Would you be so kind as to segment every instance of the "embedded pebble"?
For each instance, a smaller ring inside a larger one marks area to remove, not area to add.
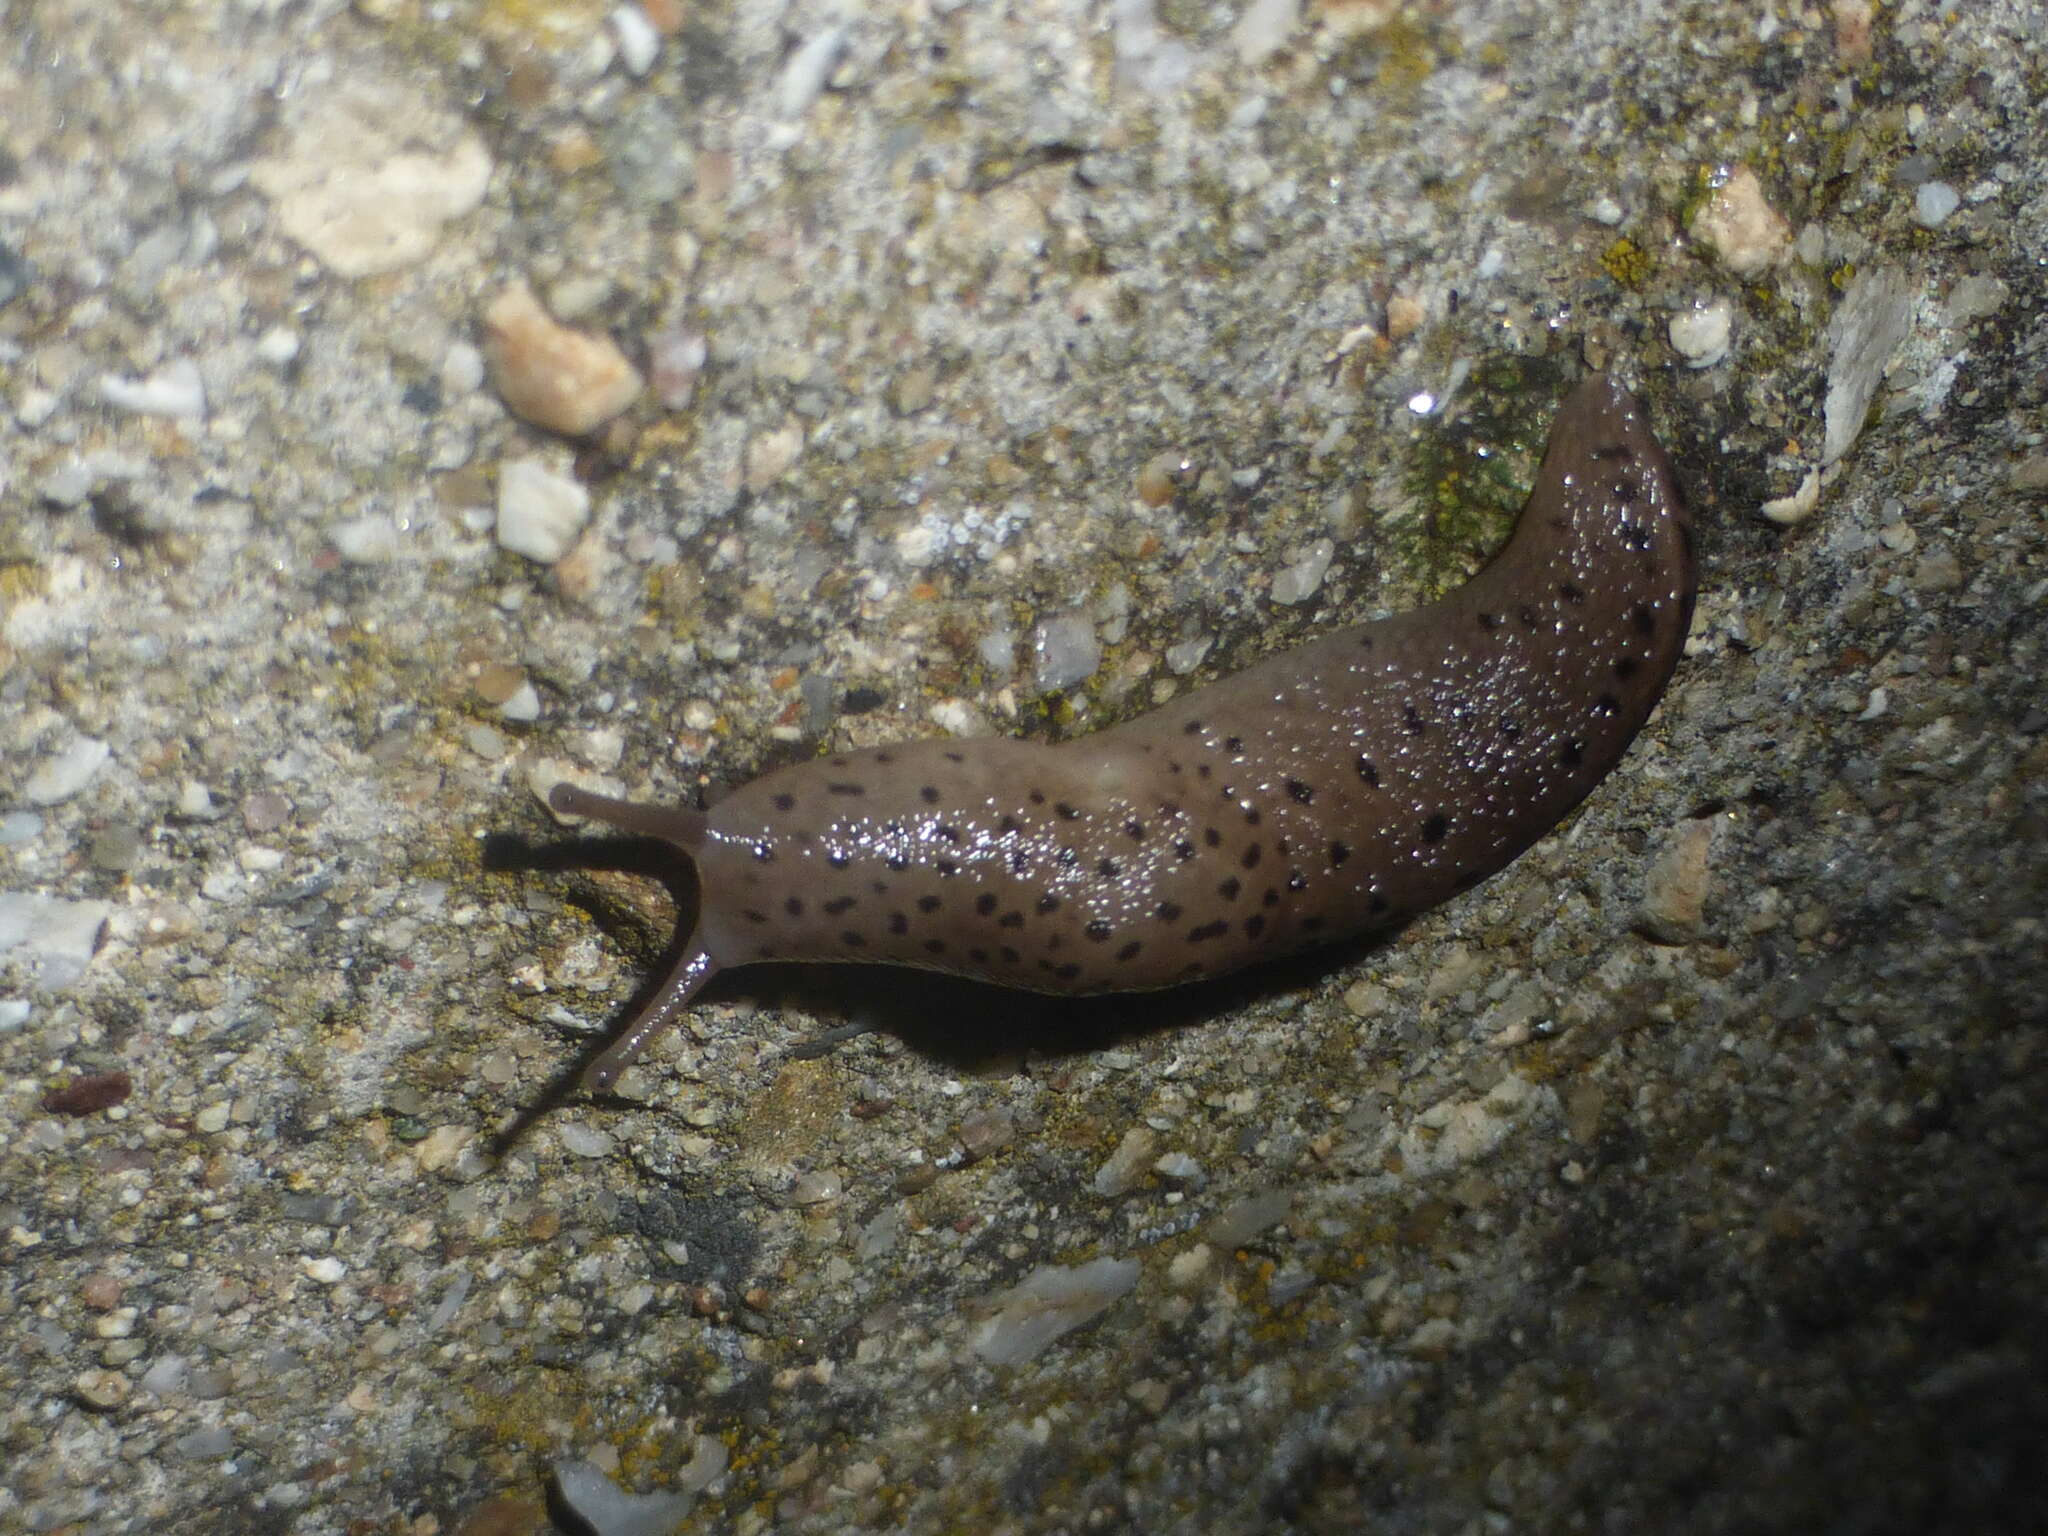
[[[1910,332],[1919,283],[1896,268],[1876,268],[1857,273],[1827,328],[1830,356],[1824,409],[1823,466],[1834,464],[1848,451],[1862,431],[1870,405],[1892,355]]]
[[[390,516],[370,514],[343,521],[329,530],[329,542],[344,561],[356,565],[371,565],[388,562],[397,556],[401,548],[400,532]]]
[[[1093,675],[1101,661],[1101,650],[1091,618],[1082,610],[1072,610],[1039,623],[1033,630],[1031,640],[1034,685],[1038,692],[1053,692],[1069,689]]]
[[[506,721],[514,723],[531,723],[539,718],[542,706],[540,696],[532,681],[523,681],[499,708],[499,713]]]
[[[1286,605],[1296,605],[1313,596],[1320,587],[1335,554],[1336,546],[1332,540],[1322,539],[1317,541],[1295,561],[1275,575],[1271,584],[1270,595],[1274,601]]]
[[[599,1158],[609,1155],[614,1145],[612,1137],[606,1132],[581,1121],[569,1120],[560,1123],[557,1128],[559,1137],[565,1149],[574,1155],[586,1158]]]
[[[1173,1152],[1160,1157],[1153,1165],[1153,1171],[1166,1181],[1185,1187],[1199,1188],[1206,1183],[1206,1177],[1197,1160],[1183,1152]]]
[[[82,460],[71,459],[48,475],[36,486],[39,498],[51,506],[68,510],[84,504],[98,483],[99,477],[94,467]]]
[[[820,1204],[838,1199],[843,1192],[843,1182],[837,1174],[827,1171],[815,1171],[801,1175],[791,1186],[788,1197],[790,1204],[800,1206]]]
[[[73,1381],[73,1392],[86,1407],[101,1411],[117,1408],[127,1401],[133,1389],[128,1377],[118,1370],[94,1369],[79,1374]]]
[[[618,42],[620,59],[630,74],[637,78],[646,75],[657,60],[663,39],[644,11],[637,5],[624,5],[614,11],[609,19]]]
[[[1291,1211],[1291,1196],[1280,1192],[1267,1192],[1242,1198],[1226,1208],[1209,1222],[1204,1234],[1206,1242],[1229,1251],[1242,1248],[1266,1231],[1286,1220]]]
[[[1709,890],[1713,823],[1705,818],[1686,822],[1669,835],[1647,869],[1637,926],[1652,939],[1662,943],[1683,944],[1698,938],[1702,932],[1704,907]]]
[[[555,564],[567,554],[589,518],[590,494],[575,480],[534,459],[517,459],[503,463],[499,470],[496,538],[501,547],[542,564]]]
[[[1929,548],[1916,564],[1913,576],[1914,587],[1923,593],[1938,594],[1955,591],[1963,585],[1963,571],[1953,551],[1944,546]]]
[[[696,1502],[692,1493],[663,1492],[637,1495],[623,1491],[593,1462],[582,1458],[558,1463],[554,1469],[555,1489],[568,1508],[598,1536],[674,1536]]]
[[[10,811],[0,814],[0,848],[30,841],[41,834],[44,824],[43,817],[28,811]]]
[[[1126,1132],[1114,1154],[1097,1169],[1093,1179],[1093,1187],[1097,1193],[1109,1197],[1121,1196],[1136,1186],[1150,1162],[1156,1142],[1155,1134],[1141,1125]]]
[[[846,28],[835,23],[824,28],[795,50],[784,65],[776,93],[780,118],[791,122],[803,116],[824,88],[846,42]]]
[[[218,816],[220,812],[212,797],[208,786],[198,780],[186,779],[180,785],[176,807],[176,811],[179,816],[191,819],[209,820]]]
[[[276,370],[283,370],[297,359],[303,343],[297,333],[283,326],[272,326],[257,339],[254,350],[259,361]]]
[[[283,153],[254,162],[249,179],[273,204],[282,230],[333,273],[349,279],[391,272],[418,262],[433,249],[443,226],[480,206],[492,175],[492,160],[479,136],[462,127],[460,119],[399,88],[354,78],[343,84],[292,92],[284,101],[288,138]]]
[[[31,1016],[32,1006],[27,999],[0,999],[0,1034],[20,1028]]]
[[[1000,1107],[972,1113],[962,1121],[959,1130],[959,1139],[963,1153],[970,1162],[981,1160],[1008,1146],[1015,1138],[1017,1130],[1016,1116],[1012,1110]]]
[[[330,1286],[339,1283],[347,1274],[345,1263],[331,1255],[302,1257],[300,1271],[310,1280],[317,1284]]]
[[[1752,277],[1784,258],[1790,244],[1790,225],[1768,202],[1761,183],[1750,167],[1742,166],[1732,170],[1694,220],[1693,234],[1713,246],[1722,265],[1738,276]]]
[[[1954,186],[1938,181],[1929,181],[1920,185],[1915,192],[1914,219],[1923,227],[1930,229],[1938,228],[1953,214],[1962,199]]]
[[[1687,365],[1698,370],[1713,366],[1727,358],[1732,327],[1733,311],[1727,298],[1715,298],[1672,317],[1667,328],[1672,345],[1687,361]]]
[[[525,281],[515,281],[502,291],[485,310],[483,353],[493,385],[510,409],[532,424],[570,436],[584,436],[624,410],[642,390],[641,377],[610,338],[563,326],[545,311]]]
[[[110,748],[106,742],[91,737],[79,737],[61,751],[43,760],[30,775],[23,789],[24,796],[31,804],[46,807],[62,803],[80,792],[110,757]]]
[[[2008,478],[2009,487],[2017,493],[2037,493],[2048,492],[2048,454],[2036,454],[2013,465]]]
[[[1214,637],[1205,635],[1178,642],[1165,649],[1164,658],[1169,669],[1175,676],[1188,676],[1198,669],[1213,647]]]
[[[112,824],[94,833],[88,848],[88,861],[95,869],[111,873],[122,873],[134,868],[139,859],[142,839],[139,829],[129,824]]]
[[[198,366],[193,360],[181,358],[168,363],[146,378],[137,380],[109,374],[100,379],[100,396],[109,406],[137,414],[193,421],[204,416],[206,408],[205,390]]]
[[[689,405],[708,357],[708,340],[703,334],[687,327],[678,321],[660,328],[648,337],[648,352],[651,381],[657,400],[665,410],[678,411]]]
[[[991,1364],[1012,1365],[1031,1359],[1059,1337],[1095,1319],[1133,1289],[1141,1272],[1137,1260],[1102,1258],[1072,1268],[1043,1264],[994,1300],[995,1313],[976,1330],[971,1344],[976,1354]]]
[[[231,1454],[236,1447],[232,1432],[224,1426],[210,1426],[197,1429],[171,1442],[171,1450],[180,1459],[190,1461],[217,1459]]]
[[[1763,503],[1759,510],[1766,519],[1782,526],[1792,526],[1805,521],[1819,506],[1822,479],[1819,470],[1810,471],[1803,477],[1800,485],[1790,495],[1771,499]]]

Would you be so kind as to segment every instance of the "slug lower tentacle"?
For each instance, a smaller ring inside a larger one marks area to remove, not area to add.
[[[549,795],[553,809],[669,841],[695,863],[702,898],[696,927],[667,983],[584,1075],[601,1092],[716,972],[759,961],[866,961],[925,967],[1049,993],[1081,994],[1166,987],[1401,921],[1494,873],[1542,836],[1617,763],[1655,705],[1682,651],[1696,591],[1691,525],[1669,465],[1633,396],[1602,375],[1582,382],[1559,411],[1534,489],[1505,548],[1463,587],[1442,601],[1297,647],[1113,729],[1058,746],[1006,739],[920,741],[854,752],[765,774],[703,813],[609,800],[561,783]]]

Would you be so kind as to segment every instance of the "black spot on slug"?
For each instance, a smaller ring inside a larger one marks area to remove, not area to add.
[[[1106,942],[1113,934],[1112,924],[1104,920],[1097,919],[1087,924],[1083,931],[1085,936],[1092,942]]]
[[[804,902],[798,897],[789,897],[785,903],[785,910],[789,916],[800,918],[804,912]]]
[[[1247,938],[1256,939],[1264,932],[1266,921],[1264,915],[1255,914],[1244,921],[1243,930]]]
[[[1212,848],[1220,846],[1223,840],[1221,832],[1213,827],[1204,831],[1204,840],[1207,845]]]
[[[1070,820],[1077,819],[1081,813],[1077,807],[1064,802],[1055,804],[1055,811],[1063,819]]]
[[[941,799],[941,794],[937,786],[927,785],[921,788],[919,792],[921,799],[928,804],[935,804]]]
[[[742,916],[749,921],[756,924],[762,924],[768,921],[767,915],[755,909],[742,909]]]
[[[1235,900],[1242,890],[1241,882],[1234,876],[1222,881],[1217,888],[1218,893],[1224,900]]]
[[[827,862],[833,869],[845,869],[850,865],[851,859],[850,855],[843,851],[835,849],[828,853]]]
[[[1040,897],[1036,905],[1037,912],[1042,915],[1050,913],[1058,909],[1061,904],[1060,898],[1049,893]]]
[[[1498,628],[1504,621],[1504,616],[1498,613],[1482,612],[1478,615],[1478,621],[1483,630],[1492,630]]]
[[[1619,700],[1615,694],[1608,692],[1600,695],[1593,707],[1593,711],[1596,715],[1604,717],[1611,716],[1617,713],[1619,709]]]
[[[1369,757],[1361,755],[1357,760],[1357,769],[1360,779],[1369,786],[1380,787],[1381,779],[1377,767]]]
[[[1147,833],[1144,823],[1135,819],[1126,822],[1124,829],[1125,833],[1134,841],[1142,841]]]
[[[1639,669],[1640,663],[1638,658],[1625,656],[1616,660],[1613,668],[1615,675],[1620,679],[1624,681],[1634,676]]]
[[[1290,872],[1287,882],[1287,888],[1291,891],[1298,892],[1307,888],[1308,882],[1306,875],[1298,870]]]
[[[1302,780],[1289,778],[1286,782],[1286,789],[1291,799],[1302,804],[1312,803],[1314,796],[1314,789]]]
[[[934,867],[937,873],[942,877],[951,877],[957,875],[961,867],[958,862],[950,859],[940,859],[935,862]]]
[[[1448,829],[1448,818],[1442,813],[1437,813],[1428,818],[1423,824],[1422,835],[1424,841],[1430,843],[1441,841]]]
[[[1560,583],[1557,590],[1560,596],[1568,603],[1574,605],[1582,605],[1586,599],[1586,592],[1575,583],[1568,581]]]
[[[1142,942],[1134,940],[1121,947],[1116,953],[1117,960],[1121,962],[1127,962],[1135,958],[1142,950]]]
[[[777,810],[786,812],[794,808],[796,802],[794,795],[785,792],[776,795],[773,802]]]
[[[1020,911],[1014,910],[1003,915],[999,920],[998,926],[1007,929],[1021,928],[1025,922],[1024,914]]]
[[[1638,603],[1632,611],[1631,618],[1634,626],[1638,633],[1647,636],[1654,633],[1656,625],[1655,615],[1651,607],[1645,603]]]
[[[887,925],[890,932],[895,935],[902,935],[907,933],[909,928],[909,920],[906,914],[899,912],[890,914]]]
[[[986,917],[994,914],[999,904],[999,899],[995,894],[986,892],[976,898],[975,907],[977,914]]]
[[[1427,728],[1418,708],[1412,703],[1403,706],[1402,712],[1404,733],[1411,736],[1420,736],[1425,734]]]
[[[942,905],[941,899],[934,895],[926,895],[919,898],[917,904],[920,911],[928,914],[939,910]]]
[[[865,945],[865,937],[856,930],[845,930],[841,936],[842,940],[848,947],[861,947]]]
[[[1162,921],[1175,921],[1181,917],[1183,910],[1179,904],[1170,901],[1160,902],[1156,910],[1155,916]]]
[[[1249,870],[1256,868],[1260,861],[1262,854],[1262,847],[1258,844],[1254,843],[1247,848],[1241,859],[1241,865],[1244,869]]]
[[[847,781],[828,783],[827,788],[829,793],[844,796],[861,796],[866,794],[866,787],[862,783]]]
[[[1233,735],[1225,738],[1224,745],[1225,749],[1234,754],[1242,752],[1244,747],[1243,738]]]
[[[1221,920],[1217,920],[1189,930],[1186,942],[1199,943],[1223,936],[1228,932],[1228,922]]]
[[[1329,861],[1333,867],[1338,867],[1348,860],[1352,851],[1349,845],[1341,841],[1332,841],[1328,851]]]
[[[1108,879],[1117,878],[1121,873],[1121,867],[1114,859],[1104,858],[1097,864],[1097,874],[1103,878]]]
[[[903,872],[909,868],[909,859],[902,855],[890,855],[885,862],[890,871]]]
[[[843,914],[857,904],[854,897],[840,897],[824,903],[822,910],[830,915],[837,916]]]
[[[1197,849],[1193,843],[1185,839],[1177,839],[1173,846],[1177,857],[1184,861],[1196,857]]]
[[[1560,761],[1568,768],[1577,768],[1583,764],[1584,741],[1574,738],[1567,742],[1560,754]]]

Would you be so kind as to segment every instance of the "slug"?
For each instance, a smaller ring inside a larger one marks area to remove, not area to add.
[[[553,810],[666,841],[694,863],[700,893],[697,923],[660,990],[586,1070],[584,1087],[603,1092],[717,972],[759,961],[863,961],[929,968],[1039,992],[1081,994],[1169,987],[1325,942],[1397,925],[1499,870],[1551,828],[1616,765],[1666,687],[1688,631],[1696,583],[1690,516],[1636,399],[1598,374],[1579,385],[1557,415],[1536,482],[1507,545],[1459,590],[1438,602],[1304,644],[1116,727],[1062,745],[999,739],[914,741],[835,756],[763,774],[706,811],[614,800],[559,782],[548,795]]]

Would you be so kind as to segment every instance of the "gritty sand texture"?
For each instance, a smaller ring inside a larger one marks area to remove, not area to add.
[[[2048,932],[2048,99],[2027,3],[1564,3],[707,5],[661,0],[616,17],[586,0],[136,5],[0,0],[0,1531],[518,1536],[547,1531],[1971,1531],[2019,1528],[2048,1431]],[[669,941],[669,894],[631,847],[586,870],[534,795],[564,772],[646,798],[688,798],[823,750],[946,733],[1070,734],[1131,715],[1286,643],[1441,591],[1504,535],[1557,398],[1590,367],[1640,387],[1699,515],[1703,588],[1688,659],[1620,771],[1514,867],[1394,936],[1196,991],[1075,1006],[875,968],[736,972],[601,1102],[573,1082]],[[519,282],[592,346],[535,344],[511,365],[594,370],[522,382],[592,431],[571,442],[505,408],[483,315]]]

